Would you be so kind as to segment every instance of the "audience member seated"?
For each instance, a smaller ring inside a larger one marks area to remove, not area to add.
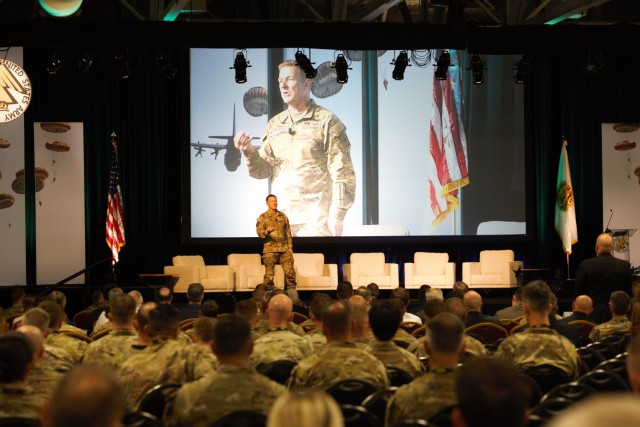
[[[22,301],[22,306],[24,311],[23,314],[13,318],[12,325],[8,325],[10,330],[12,328],[17,329],[22,323],[23,317],[25,312],[32,308],[36,306],[36,297],[32,295],[26,295]]]
[[[407,308],[407,311],[415,315],[420,318],[424,323],[424,307],[427,300],[426,295],[427,291],[431,288],[429,285],[424,284],[419,287],[418,292],[418,297],[416,302],[410,302],[410,304]]]
[[[250,365],[254,367],[279,360],[288,360],[294,362],[298,362],[314,353],[313,346],[307,336],[298,335],[288,330],[288,324],[291,320],[293,315],[292,311],[293,307],[292,301],[286,294],[280,294],[271,298],[266,313],[268,327],[267,332],[255,340],[253,352],[250,359]]]
[[[275,289],[265,292],[262,303],[261,312],[263,315],[257,323],[253,330],[254,340],[266,333],[268,329],[268,321],[265,314],[268,308],[269,302],[272,298],[278,295],[286,295],[286,291],[280,288],[275,288]],[[303,328],[290,320],[287,325],[288,330],[300,336],[304,336],[305,332]]]
[[[9,294],[12,302],[12,305],[8,308],[4,310],[4,315],[6,319],[13,318],[20,316],[24,313],[25,310],[23,305],[23,301],[25,297],[25,292],[22,286],[15,285],[11,289]]]
[[[144,302],[144,298],[140,292],[136,290],[133,290],[128,293],[129,297],[130,296],[134,299],[136,306],[136,312],[138,311],[141,306]]]
[[[602,427],[606,426],[625,427],[636,427],[640,418],[640,407],[638,397],[624,393],[604,393],[594,395],[572,405],[555,416],[544,426],[553,427]]]
[[[188,285],[187,294],[188,305],[180,310],[180,320],[184,320],[198,317],[201,309],[201,305],[204,297],[204,288],[202,284],[198,283],[192,283]]]
[[[109,302],[115,297],[124,293],[122,289],[118,287],[114,287],[108,291],[108,300],[107,305],[105,310],[101,311],[96,319],[91,319],[93,320],[91,324],[92,325],[86,333],[91,336],[100,331],[104,328],[110,328],[109,320],[107,316],[108,311],[109,307]]]
[[[626,317],[631,307],[629,295],[623,291],[615,291],[611,293],[609,304],[611,315],[611,320],[595,326],[591,331],[588,338],[594,343],[614,334],[627,335],[631,333],[631,321]]]
[[[22,325],[16,330],[28,338],[32,344],[33,352],[33,361],[26,379],[27,384],[35,395],[43,400],[51,398],[54,389],[59,379],[63,376],[65,371],[57,371],[54,364],[45,362],[44,357],[44,337],[40,329],[35,326],[29,325]]]
[[[379,298],[380,297],[380,293],[379,286],[375,283],[372,282],[367,285],[367,288],[371,291],[372,299],[375,300]]]
[[[527,412],[530,399],[530,390],[517,369],[505,362],[498,359],[488,358],[473,358],[466,362],[458,371],[458,376],[456,380],[456,394],[458,398],[458,407],[452,411],[452,427],[483,427],[487,426],[500,427],[521,427],[525,425]]]
[[[552,292],[550,298],[552,308],[549,317],[549,321],[550,327],[561,335],[565,337],[577,348],[582,347],[582,341],[580,331],[577,326],[569,324],[557,316],[558,304],[556,295]]]
[[[461,298],[456,297],[452,297],[447,299],[444,303],[441,303],[445,312],[451,313],[458,317],[463,321],[466,315],[466,309]],[[487,348],[477,339],[467,334],[464,335],[465,353],[475,356],[488,356]],[[410,345],[407,350],[419,357],[429,357],[425,351],[424,343],[427,339],[426,335]]]
[[[295,424],[296,427],[344,427],[344,420],[340,408],[333,398],[326,393],[318,390],[306,393],[293,393],[289,392],[282,395],[277,399],[269,411],[267,421],[266,427],[278,427]]]
[[[301,314],[308,317],[308,307],[300,300],[298,291],[295,288],[291,287],[285,291],[287,296],[291,299],[293,306],[293,312]]]
[[[414,354],[404,349],[397,346],[392,340],[401,322],[401,317],[400,312],[390,301],[379,301],[369,310],[369,320],[375,339],[369,346],[369,352],[375,356],[387,367],[399,368],[407,372],[414,378],[424,374],[425,370],[423,365]]]
[[[392,289],[390,298],[398,298],[403,302],[405,306],[405,310],[402,318],[402,322],[409,322],[422,323],[422,319],[416,315],[409,312],[407,310],[409,306],[410,298],[409,292],[407,289],[400,287]]]
[[[215,337],[214,330],[217,319],[201,316],[195,320],[193,327],[194,335],[193,334],[195,345],[202,349],[201,355],[211,363],[212,367],[216,368],[218,365],[218,361],[212,350],[214,337]]]
[[[45,342],[48,345],[61,348],[67,352],[71,356],[74,365],[80,363],[88,344],[83,340],[60,333],[60,329],[62,325],[64,314],[61,308],[56,302],[45,300],[38,306],[49,314],[50,321],[49,328],[49,333],[46,337]]]
[[[418,339],[403,329],[402,328],[398,328],[393,338],[393,342],[404,344],[405,348],[406,348],[415,342]],[[391,298],[389,301],[400,311],[403,317],[405,312],[406,306],[402,300],[398,298]]]
[[[406,385],[400,387],[388,402],[385,425],[392,426],[396,423],[408,419],[421,419],[426,420],[446,407],[457,403],[455,388],[456,371],[460,356],[464,351],[464,325],[461,319],[450,313],[440,313],[428,322],[426,331],[425,350],[429,354],[430,366],[429,372]]]
[[[465,293],[469,291],[469,287],[468,286],[464,281],[456,281],[453,286],[452,289],[447,296],[447,298],[453,297],[457,297],[463,299]]]
[[[354,290],[354,295],[356,295],[360,296],[364,298],[368,305],[371,305],[373,301],[371,290],[364,286],[361,286]]]
[[[166,409],[166,426],[182,426],[207,427],[214,421],[230,412],[244,409],[260,411],[266,413],[280,395],[286,393],[286,389],[281,385],[260,374],[248,365],[253,348],[251,329],[248,322],[238,316],[231,314],[218,319],[214,327],[213,350],[219,361],[219,368],[206,377],[184,385],[179,390],[173,403]],[[291,424],[299,420],[289,420]]]
[[[292,390],[324,389],[344,379],[357,379],[365,381],[380,389],[388,387],[389,382],[385,366],[375,357],[351,342],[351,325],[352,321],[350,307],[341,301],[334,301],[327,305],[322,312],[323,329],[328,343],[320,352],[300,361],[294,369],[288,382],[288,386]]]
[[[587,295],[579,295],[572,303],[572,314],[562,319],[566,322],[569,322],[577,320],[583,320],[593,322],[590,316],[593,310],[593,304],[591,298]]]
[[[58,384],[51,401],[46,403],[43,413],[44,427],[117,427],[122,425],[121,421],[124,415],[124,397],[122,389],[110,372],[94,366],[82,366],[75,368],[63,377]]]
[[[236,303],[237,303],[234,297],[231,293],[228,292],[216,293],[215,299],[218,305],[219,309],[219,314],[233,314],[235,311]]]
[[[159,305],[154,302],[148,302],[143,304],[136,314],[134,320],[134,328],[137,334],[137,338],[135,342],[132,346],[134,351],[141,350],[147,347],[151,342],[151,338],[149,335],[148,328],[149,312],[157,307]]]
[[[350,297],[354,295],[353,285],[348,281],[343,281],[339,282],[337,287],[336,292],[338,300],[347,301]]]
[[[207,359],[202,357],[200,348],[192,344],[185,344],[178,341],[180,315],[176,308],[167,304],[160,304],[148,312],[148,332],[151,342],[147,347],[133,355],[123,363],[117,376],[124,389],[127,409],[131,411],[135,410],[145,393],[158,384],[177,383],[185,383],[204,377],[212,372],[213,368]]]
[[[242,300],[237,303],[236,306],[235,314],[240,317],[247,321],[252,329],[252,335],[254,340],[260,336],[254,333],[254,331],[257,323],[260,318],[260,311],[257,306],[253,299],[248,299],[246,300]]]
[[[314,351],[317,353],[323,348],[327,341],[323,331],[322,312],[329,303],[333,301],[327,294],[318,293],[312,300],[309,309],[310,321],[313,321],[313,329],[309,330],[306,335],[308,336],[314,348]]]
[[[639,300],[640,288],[640,276],[634,276],[632,277],[631,290],[631,295],[630,304],[632,305],[638,302],[640,302]]]
[[[54,290],[48,295],[47,300],[53,301],[59,305],[63,313],[63,317],[62,324],[60,328],[61,331],[69,331],[77,333],[82,335],[86,335],[86,331],[78,328],[73,325],[68,316],[66,312],[66,306],[67,300],[65,295],[63,292]]]
[[[483,303],[481,295],[478,292],[470,290],[464,294],[463,300],[466,310],[466,314],[465,327],[473,326],[475,324],[487,322],[501,325],[498,319],[495,317],[483,314],[481,310]]]
[[[105,299],[103,291],[99,289],[95,289],[91,294],[91,300],[92,304],[85,308],[85,310],[92,312],[96,310],[103,309],[107,306],[107,300]]]
[[[0,335],[0,418],[7,417],[23,417],[39,421],[43,402],[41,397],[36,396],[27,385],[27,377],[33,358],[33,348],[28,338],[23,334],[16,331],[11,331]]]
[[[348,299],[348,304],[350,309],[352,320],[351,341],[363,349],[367,349],[369,344],[371,344],[374,340],[373,334],[370,328],[368,311],[369,307],[363,297],[355,295]]]
[[[112,298],[109,302],[109,311],[108,315],[111,325],[111,331],[105,336],[90,343],[85,351],[84,356],[83,363],[95,365],[111,369],[115,371],[127,360],[134,350],[132,346],[134,343],[137,335],[134,326],[134,318],[136,314],[136,302],[129,294],[121,294]]]
[[[632,307],[630,318],[631,324],[631,335],[634,336],[640,334],[640,303],[635,303]]]
[[[438,299],[431,299],[425,303],[425,308],[423,314],[423,324],[429,320],[439,313],[445,311],[445,301]],[[458,298],[461,302],[463,301]]]
[[[549,365],[560,369],[571,378],[577,378],[579,372],[578,355],[575,347],[568,339],[561,335],[550,327],[549,318],[551,311],[551,291],[549,287],[544,281],[537,280],[531,282],[524,287],[522,296],[524,316],[529,325],[527,329],[504,339],[500,344],[494,356],[507,360],[522,370],[541,365]]]
[[[158,291],[156,297],[157,303],[160,304],[172,304],[173,298],[173,294],[172,290],[168,287],[161,287]]]
[[[631,340],[627,348],[627,355],[626,360],[628,377],[631,387],[636,394],[640,394],[640,336],[634,336]]]
[[[44,347],[43,362],[59,372],[65,372],[71,369],[76,363],[76,359],[68,352],[62,348],[49,345],[45,342]],[[23,321],[21,326],[33,326],[39,329],[45,339],[47,338],[50,333],[49,329],[50,317],[46,311],[39,307],[35,307],[26,311],[23,317]]]
[[[495,314],[495,317],[500,320],[501,319],[508,319],[510,320],[521,317],[523,316],[522,303],[522,286],[515,289],[512,299],[511,306],[509,307],[498,310]]]
[[[437,299],[438,300],[444,301],[444,297],[442,289],[438,288],[431,288],[426,291],[426,300],[427,302],[431,300]]]

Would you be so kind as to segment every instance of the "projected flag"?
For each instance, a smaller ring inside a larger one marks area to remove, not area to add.
[[[119,260],[119,252],[121,247],[125,245],[125,235],[121,194],[119,182],[119,169],[117,153],[117,147],[115,139],[115,133],[112,133],[112,150],[110,175],[108,197],[108,201],[106,221],[106,241],[112,252],[112,264],[115,265]]]

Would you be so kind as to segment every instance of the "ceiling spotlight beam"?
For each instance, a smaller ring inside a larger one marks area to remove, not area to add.
[[[121,5],[125,7],[135,18],[141,21],[146,21],[147,19],[141,14],[131,5],[125,0],[119,0]]]
[[[477,6],[481,8],[496,24],[502,24],[502,21],[497,17],[486,7],[485,3],[480,1],[481,0],[474,0]]]
[[[312,14],[315,19],[321,20],[325,20],[325,17],[322,15],[310,5],[308,4],[308,0],[297,0],[298,3],[306,8],[306,10]]]
[[[164,10],[162,21],[175,21],[178,15],[183,12],[190,13],[203,13],[207,11],[206,0],[172,0]]]
[[[348,4],[347,0],[333,0],[332,3],[331,14],[332,20],[337,21],[342,21],[346,20],[347,16],[347,8]]]
[[[404,0],[374,0],[368,3],[367,3],[358,10],[351,14],[348,18],[349,21],[370,21],[374,20],[391,8],[397,5]]]
[[[565,2],[557,2],[548,6],[543,10],[533,16],[527,17],[522,24],[531,25],[538,25],[545,24],[552,25],[562,21],[573,15],[584,13],[591,8],[603,5],[612,0],[570,0]]]

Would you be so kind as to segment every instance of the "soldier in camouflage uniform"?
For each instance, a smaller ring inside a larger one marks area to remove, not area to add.
[[[369,306],[364,298],[358,295],[355,295],[348,298],[348,304],[350,308],[352,320],[351,341],[366,351],[369,345],[376,341],[370,328],[368,313]]]
[[[317,105],[310,98],[312,81],[306,78],[304,72],[292,61],[286,61],[279,65],[279,85],[282,98],[287,105],[287,110],[275,116],[269,122],[262,137],[262,145],[258,151],[251,144],[252,136],[242,130],[234,137],[234,145],[245,155],[250,176],[259,179],[272,178],[272,190],[281,197],[283,210],[290,218],[293,236],[341,236],[344,219],[349,208],[353,205],[356,187],[354,170],[350,155],[350,145],[344,124],[330,111]]]
[[[608,336],[616,334],[625,335],[629,335],[631,332],[631,321],[626,317],[631,308],[630,299],[629,295],[623,291],[615,291],[611,293],[609,305],[612,317],[612,319],[604,323],[595,326],[591,331],[588,338],[593,342],[599,341]]]
[[[569,340],[550,328],[549,317],[551,310],[551,291],[549,287],[544,281],[536,280],[526,285],[523,289],[523,309],[530,328],[505,338],[500,344],[494,356],[509,361],[517,367],[522,370],[541,365],[550,365],[558,368],[565,372],[569,378],[577,378],[579,371],[579,357],[575,347]]]
[[[285,277],[285,288],[296,288],[296,280],[294,267],[292,237],[291,230],[287,216],[283,213],[277,210],[278,202],[276,195],[270,194],[266,199],[268,210],[258,217],[256,225],[256,231],[259,237],[264,239],[262,260],[265,267],[264,283],[267,289],[270,290],[275,288],[273,281],[275,265],[280,264],[283,269]]]
[[[81,339],[70,336],[60,332],[61,325],[64,317],[64,313],[58,304],[53,301],[45,300],[38,306],[48,313],[50,318],[49,333],[46,337],[45,342],[46,345],[63,349],[71,356],[74,365],[81,362],[88,343]]]
[[[129,294],[121,294],[112,298],[109,302],[109,313],[111,328],[111,332],[105,336],[89,344],[84,355],[84,363],[96,365],[109,368],[115,371],[119,369],[123,362],[127,360],[133,351],[133,346],[137,335],[132,324],[136,313],[136,302]]]
[[[400,369],[405,371],[414,378],[424,374],[425,370],[423,366],[415,355],[395,344],[392,339],[402,320],[401,312],[389,301],[381,301],[372,306],[369,312],[369,321],[376,339],[369,347],[369,352],[378,358],[387,368],[391,367]]]
[[[357,379],[365,381],[380,389],[388,387],[389,381],[385,366],[376,358],[350,341],[351,333],[351,318],[349,306],[339,301],[335,301],[326,306],[322,314],[324,332],[328,342],[320,352],[300,361],[292,372],[287,385],[291,390],[324,389],[344,379]]]
[[[260,411],[266,413],[278,396],[287,391],[283,386],[261,375],[249,366],[249,359],[252,349],[251,331],[248,323],[237,315],[229,315],[220,318],[214,328],[213,349],[220,363],[218,370],[209,376],[182,386],[173,403],[169,405],[165,413],[166,426],[175,426],[207,427],[220,417],[230,412],[243,409]]]
[[[33,348],[28,338],[24,334],[14,331],[0,335],[0,418],[11,417],[22,417],[39,420],[42,403],[42,399],[34,395],[31,389],[26,382],[29,365],[33,359]]]
[[[20,316],[24,313],[23,301],[25,297],[25,292],[23,288],[17,285],[11,288],[10,295],[12,302],[12,306],[3,311],[6,318],[11,318],[15,317]]]
[[[71,369],[76,363],[76,359],[69,354],[66,350],[58,347],[47,345],[45,341],[44,347],[43,362],[48,365],[52,366],[56,370],[60,372],[65,372]],[[45,338],[49,335],[49,330],[50,316],[46,311],[38,307],[33,307],[25,312],[23,317],[22,326],[33,326],[37,328]]]
[[[297,362],[309,356],[315,352],[309,339],[305,336],[300,336],[292,332],[287,329],[288,322],[292,315],[292,301],[287,295],[279,294],[270,299],[266,314],[269,328],[266,333],[257,339],[254,344],[254,351],[251,356],[250,363],[253,367],[279,360],[286,360]]]
[[[213,368],[217,368],[219,364],[217,357],[213,354],[212,349],[214,337],[214,330],[217,319],[203,316],[196,319],[194,323],[193,334],[195,345],[202,350],[201,355],[210,362]]]
[[[179,329],[179,312],[172,305],[160,304],[148,313],[148,329],[151,342],[146,348],[133,355],[123,363],[118,375],[118,379],[123,388],[126,398],[126,406],[128,410],[135,410],[145,393],[158,384],[176,383],[184,383],[197,380],[215,371],[210,362],[202,357],[200,348],[193,344],[183,344],[176,340]]]
[[[308,327],[309,329],[306,335],[308,336],[313,346],[316,353],[318,353],[320,349],[324,347],[327,342],[322,326],[322,309],[333,300],[327,294],[319,293],[312,299],[309,308],[310,319],[304,322],[299,326],[301,326],[308,322],[311,322]]]
[[[460,354],[463,347],[464,325],[461,319],[451,313],[444,312],[438,314],[431,319],[427,325],[427,333],[428,338],[425,342],[426,350],[430,357],[430,369],[428,373],[419,377],[410,383],[400,387],[388,402],[385,425],[389,427],[405,419],[428,419],[444,408],[457,403],[457,398],[455,390],[456,370]]]
[[[25,335],[31,342],[33,349],[33,363],[27,376],[27,384],[31,389],[35,395],[43,399],[47,399],[51,397],[57,383],[67,370],[58,370],[51,364],[43,360],[44,350],[44,337],[41,331],[37,327],[30,325],[22,325],[16,330]]]

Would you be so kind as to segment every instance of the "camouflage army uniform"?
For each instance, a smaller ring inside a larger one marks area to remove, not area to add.
[[[67,351],[72,358],[74,364],[79,364],[82,360],[85,351],[88,345],[88,343],[80,339],[69,336],[59,332],[60,331],[51,331],[45,340],[45,344],[52,346],[61,348]]]
[[[60,328],[60,331],[64,331],[71,332],[86,336],[87,335],[86,331],[69,324],[65,323],[63,323]]]
[[[353,205],[356,187],[355,174],[350,155],[350,145],[344,124],[331,112],[312,101],[301,118],[294,121],[287,110],[273,117],[266,127],[261,148],[246,159],[250,176],[260,179],[272,178],[272,192],[278,196],[279,207],[288,215],[294,236],[331,236],[327,223],[329,217],[340,221],[344,220],[348,209]]]
[[[389,381],[385,366],[377,358],[350,342],[330,342],[318,353],[300,361],[292,372],[287,384],[289,388],[294,391],[312,389],[325,389],[331,385],[345,379],[358,379],[368,382],[380,389],[389,387]]]
[[[167,410],[165,417],[167,426],[177,426],[204,427],[210,426],[213,421],[230,412],[243,409],[254,410],[267,413],[277,397],[287,391],[283,386],[259,374],[252,368],[244,366],[221,365],[216,372],[207,377],[185,385],[179,390],[173,403]]]
[[[110,368],[117,371],[129,357],[134,350],[132,346],[136,342],[137,334],[134,330],[113,330],[107,335],[89,344],[85,352],[83,362],[86,364],[92,364]]]
[[[59,379],[64,376],[65,371],[56,370],[55,367],[43,361],[37,361],[30,369],[26,380],[34,395],[43,399],[47,399],[51,397]]]
[[[465,334],[464,336],[465,354],[471,355],[473,356],[488,357],[489,353],[482,343],[475,338],[469,335]],[[426,341],[427,337],[423,336],[410,345],[407,350],[412,353],[419,357],[428,357],[424,345],[425,340]]]
[[[33,394],[31,388],[26,385],[0,385],[0,418],[13,417],[21,417],[38,420],[40,419],[41,409],[43,402],[41,398]]]
[[[102,333],[102,332],[107,330],[111,330],[113,326],[112,322],[108,321],[108,322],[102,324],[94,329],[93,330],[91,334],[91,338],[93,339],[97,334]]]
[[[423,365],[414,354],[398,346],[391,341],[379,341],[377,340],[369,346],[368,351],[376,357],[387,367],[392,367],[401,369],[405,371],[415,378],[425,373],[425,370]]]
[[[286,360],[298,362],[314,353],[314,350],[310,340],[306,336],[302,337],[291,332],[285,328],[269,328],[266,334],[263,335],[254,342],[254,350],[250,358],[250,364],[255,367],[261,364],[266,364],[278,360]]]
[[[164,337],[157,337],[144,349],[133,355],[123,363],[117,375],[125,393],[126,401],[126,409],[135,410],[145,393],[153,387],[159,384],[192,382],[215,371],[209,360],[202,357],[201,349],[193,344],[186,345],[175,340]]]
[[[442,367],[440,368],[433,368],[426,374],[405,385],[400,387],[388,402],[385,425],[389,427],[400,421],[407,419],[422,419],[427,420],[438,412],[446,407],[457,403],[457,398],[455,390],[456,367]]]
[[[4,310],[4,314],[7,319],[10,318],[14,317],[21,316],[24,314],[24,307],[22,303],[17,303]]]
[[[609,336],[616,334],[620,334],[627,335],[631,333],[631,327],[632,325],[629,319],[625,316],[620,316],[616,315],[609,321],[595,326],[591,331],[588,338],[593,342],[599,341]]]
[[[501,358],[509,361],[521,370],[540,365],[550,365],[559,368],[572,378],[577,378],[579,371],[579,357],[574,345],[566,338],[548,327],[531,327],[521,332],[509,336],[502,341],[494,354],[495,358]]]
[[[265,273],[263,282],[269,290],[274,288],[273,278],[276,264],[280,264],[283,268],[285,279],[285,289],[292,287],[296,288],[296,280],[294,267],[292,237],[291,230],[287,216],[278,210],[274,215],[268,210],[258,217],[256,224],[256,232],[258,236],[264,240],[262,257],[265,268]],[[272,227],[273,231],[269,233],[267,230]]]
[[[261,336],[265,334],[269,328],[268,325],[268,321],[266,318],[262,318],[256,325],[253,329],[254,335],[254,340]],[[288,324],[287,329],[297,335],[301,336],[305,336],[305,332],[300,326],[295,323],[290,321]]]
[[[306,334],[309,338],[313,346],[315,353],[317,353],[326,345],[327,341],[322,329],[321,328],[317,328],[310,331]]]
[[[399,327],[396,333],[392,339],[392,341],[400,341],[404,342],[408,345],[410,345],[417,341],[417,338],[406,331],[400,328]]]
[[[311,319],[308,319],[298,325],[307,333],[313,330],[317,329],[315,322]]]
[[[44,347],[43,362],[52,366],[57,370],[61,372],[65,372],[71,369],[75,364],[75,358],[70,355],[67,351],[59,347],[51,346],[45,344]]]

